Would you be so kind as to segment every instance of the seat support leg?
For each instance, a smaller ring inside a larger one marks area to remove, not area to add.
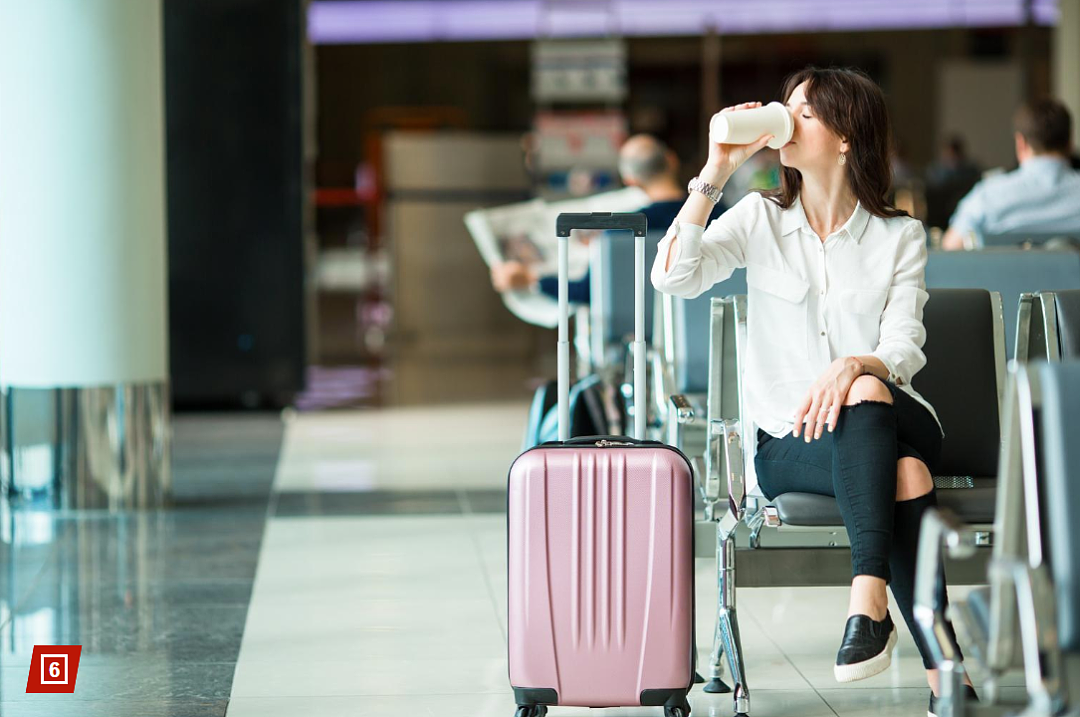
[[[718,532],[718,548],[717,557],[720,576],[719,612],[718,619],[724,651],[727,657],[734,694],[734,708],[736,715],[748,715],[750,708],[750,694],[745,675],[744,662],[736,609],[735,560],[735,549],[734,530],[722,538]]]
[[[735,542],[734,529],[724,530],[724,521],[718,523],[717,544],[718,604],[716,634],[713,657],[714,675],[718,672],[721,651],[726,655],[731,678],[734,701],[734,708],[736,715],[748,715],[750,707],[750,692],[747,684],[736,607],[735,564]]]
[[[724,639],[722,627],[724,623],[724,573],[719,555],[722,542],[720,538],[721,526],[717,523],[717,584],[718,588],[713,641],[709,664],[709,681],[702,690],[708,693],[717,694],[726,694],[732,692],[731,687],[723,681],[723,671]]]
[[[947,660],[939,664],[939,684],[938,717],[964,717],[965,713],[964,670],[961,664],[953,660]]]
[[[732,692],[731,688],[723,679],[723,658],[724,652],[723,648],[722,621],[721,613],[723,609],[719,600],[717,605],[716,626],[714,630],[713,644],[710,656],[709,679],[707,683],[703,688],[704,692],[716,694],[726,694]]]

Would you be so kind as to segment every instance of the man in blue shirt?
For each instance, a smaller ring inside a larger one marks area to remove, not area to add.
[[[981,247],[987,237],[1002,236],[1015,237],[1017,242],[1030,238],[1066,237],[1080,239],[1080,173],[1070,167],[1071,139],[1071,119],[1067,109],[1059,102],[1048,99],[1021,106],[1015,117],[1015,145],[1019,168],[1011,172],[990,177],[979,182],[959,203],[941,244],[944,249],[953,250]]]
[[[674,220],[686,199],[686,190],[678,180],[679,162],[677,156],[661,141],[651,135],[639,134],[629,138],[619,150],[619,172],[624,185],[641,187],[651,203],[639,210],[646,215],[650,232],[658,240]],[[558,296],[558,276],[537,276],[532,268],[519,262],[506,262],[492,268],[492,282],[498,292],[516,289],[534,288],[554,299]],[[588,272],[580,279],[568,282],[568,298],[571,303],[587,304],[590,299],[590,276]],[[714,219],[723,210],[718,204],[710,219]]]

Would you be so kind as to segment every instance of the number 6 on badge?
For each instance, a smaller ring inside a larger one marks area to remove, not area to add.
[[[43,654],[41,662],[42,677],[40,682],[44,685],[49,684],[67,684],[68,680],[67,675],[67,671],[68,659],[66,654]],[[46,667],[48,668],[46,676]]]
[[[34,648],[28,678],[26,693],[74,693],[81,653],[81,646],[74,645],[46,646],[37,645]]]

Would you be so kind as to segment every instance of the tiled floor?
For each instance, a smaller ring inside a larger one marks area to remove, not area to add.
[[[30,513],[4,515],[0,580],[0,716],[9,717],[57,716],[170,717],[382,716],[509,717],[515,712],[506,667],[505,483],[508,466],[519,450],[527,407],[523,403],[287,415],[279,461],[280,420],[187,418],[177,424],[177,507],[164,513],[121,516]],[[754,716],[924,715],[928,691],[914,643],[904,629],[892,668],[880,676],[850,685],[837,685],[830,670],[845,616],[845,589],[743,589],[738,599]],[[66,642],[85,646],[76,695],[57,697],[24,694],[32,645]],[[716,592],[712,560],[697,561],[699,663],[707,662]],[[694,715],[731,715],[731,699],[693,691]],[[555,708],[552,717],[660,715],[660,709],[588,710]]]
[[[342,491],[492,488],[503,486],[510,463],[521,447],[528,405],[515,403],[486,404],[314,414],[291,414],[274,487],[281,492],[331,492]]]
[[[501,497],[508,465],[517,452],[526,409],[522,404],[354,414],[300,415],[290,421],[276,485],[275,508],[267,528],[228,711],[229,717],[309,714],[384,717],[403,714],[510,717],[515,709],[507,681],[505,516]],[[911,637],[904,631],[892,669],[870,680],[843,686],[832,680],[831,665],[845,616],[845,589],[749,589],[740,594],[743,642],[747,655],[754,715],[924,715],[928,693],[922,666]],[[714,562],[698,560],[698,605],[715,605]],[[693,692],[694,714],[730,715],[731,698]],[[551,715],[658,715],[662,710],[582,710],[555,708]],[[713,623],[708,609],[702,609],[697,626],[702,661],[706,661]],[[467,436],[454,429],[461,425],[473,426]]]

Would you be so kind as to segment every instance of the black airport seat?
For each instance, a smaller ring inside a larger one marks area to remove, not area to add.
[[[911,383],[936,410],[945,434],[940,463],[935,475],[939,505],[948,508],[967,522],[986,524],[993,523],[1000,432],[999,405],[1003,382],[1004,360],[999,310],[990,291],[975,289],[937,289],[930,292],[923,319],[927,334],[924,350],[928,362]],[[838,526],[843,524],[835,498],[803,493],[787,493],[772,501],[783,524],[806,526]]]

